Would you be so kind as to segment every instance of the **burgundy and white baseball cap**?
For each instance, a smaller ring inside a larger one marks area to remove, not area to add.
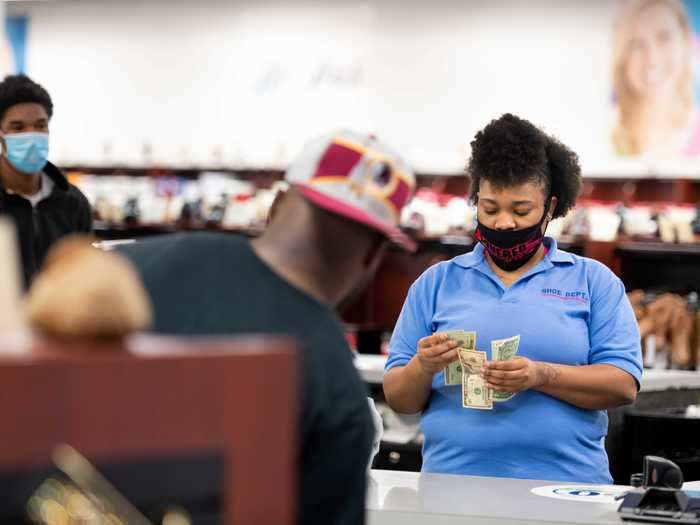
[[[346,130],[342,130],[318,138],[308,143],[286,172],[285,180],[298,190],[312,203],[324,209],[366,225],[385,234],[390,240],[410,251],[415,251],[416,243],[399,229],[401,211],[411,198],[415,187],[415,176],[406,162],[397,154],[374,136]]]

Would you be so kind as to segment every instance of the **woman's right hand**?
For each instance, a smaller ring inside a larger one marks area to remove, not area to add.
[[[416,358],[421,370],[427,375],[432,376],[442,370],[448,365],[458,359],[457,349],[460,344],[458,341],[451,340],[447,334],[443,333],[436,333],[431,336],[420,339],[417,346]]]

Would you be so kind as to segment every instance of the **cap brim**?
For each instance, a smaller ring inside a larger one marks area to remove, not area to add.
[[[376,219],[366,212],[334,198],[303,184],[292,184],[302,195],[314,204],[319,207],[365,225],[384,234],[388,239],[408,252],[415,252],[417,248],[416,242],[397,227],[389,226]]]

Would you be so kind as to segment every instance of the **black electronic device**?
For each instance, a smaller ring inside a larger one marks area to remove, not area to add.
[[[676,489],[680,489],[683,484],[683,475],[681,469],[673,462],[664,458],[656,456],[645,456],[643,463],[643,481],[642,486],[647,488],[656,487]]]
[[[700,525],[700,491],[684,491],[676,489],[655,487],[644,489],[635,489],[626,494],[618,510],[621,520],[657,523],[670,523]]]
[[[624,521],[639,521],[659,523],[700,524],[700,491],[684,491],[680,490],[683,484],[683,475],[681,470],[673,461],[657,456],[645,456],[643,460],[643,473],[632,475],[631,484],[636,487],[640,487],[626,493],[618,511]]]

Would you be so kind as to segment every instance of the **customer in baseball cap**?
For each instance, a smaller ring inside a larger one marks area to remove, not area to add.
[[[288,192],[279,197],[265,232],[252,242],[234,235],[211,233],[171,235],[127,246],[120,251],[136,265],[154,308],[154,332],[193,335],[252,333],[283,334],[294,336],[302,345],[299,453],[297,522],[305,524],[363,524],[366,472],[374,431],[363,385],[357,373],[341,325],[333,310],[353,294],[374,274],[389,241],[411,250],[414,243],[399,230],[399,216],[414,191],[414,176],[405,161],[374,136],[341,130],[311,141],[292,164],[285,177],[289,184]],[[285,436],[261,436],[261,446],[274,446],[274,439],[289,439]]]

